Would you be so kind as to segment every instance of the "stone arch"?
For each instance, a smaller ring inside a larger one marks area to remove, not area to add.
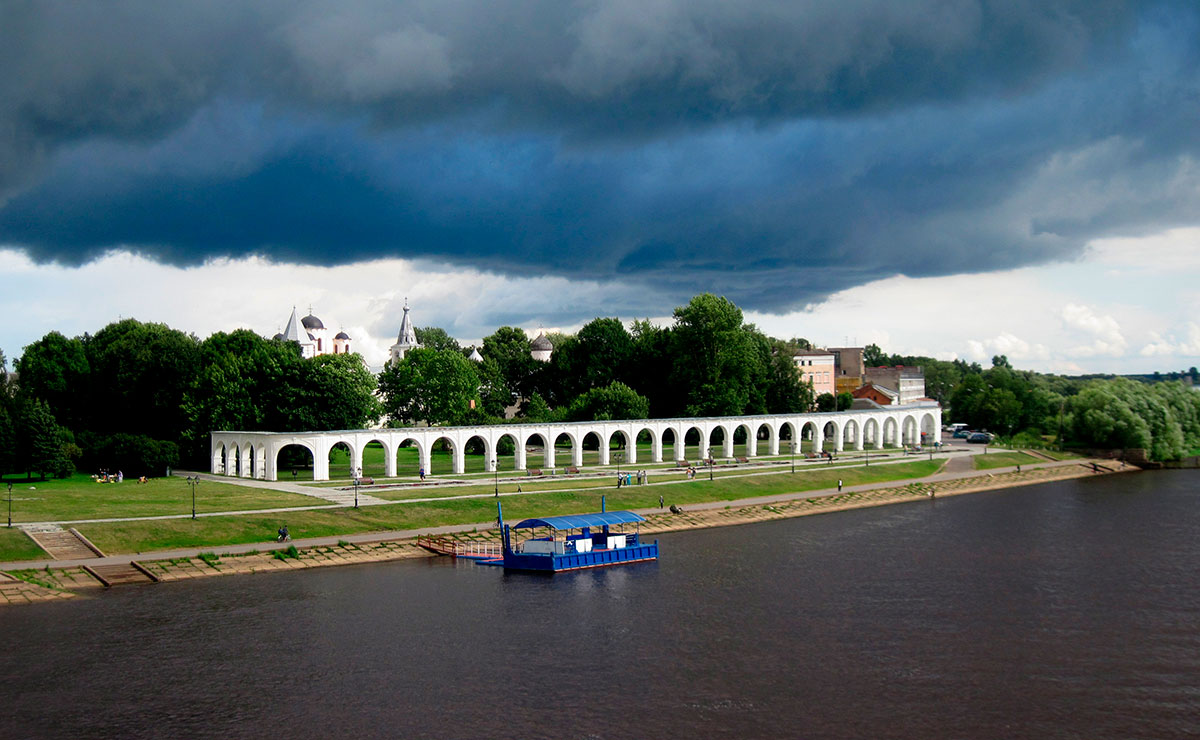
[[[827,419],[821,426],[820,437],[823,445],[832,443],[835,451],[840,451],[842,442],[840,425],[834,419]]]
[[[280,446],[275,452],[273,464],[277,480],[313,480],[316,466],[316,453],[314,448],[310,443],[303,441],[294,441]],[[294,448],[292,452],[284,453],[290,448]],[[303,460],[307,457],[307,463]],[[300,454],[301,451],[307,455]]]
[[[527,470],[529,466],[528,456],[532,451],[536,456],[536,449],[530,450],[530,443],[536,438],[541,445],[542,453],[542,467],[553,467],[554,455],[553,446],[548,441],[545,434],[536,431],[532,431],[524,435],[523,441],[520,446],[523,449]]]
[[[662,445],[661,436],[656,429],[649,425],[642,425],[634,431],[633,436],[636,444],[640,444],[640,440],[644,432],[649,437],[650,451],[649,449],[650,461],[654,463],[662,463]],[[641,456],[639,447],[639,457]]]
[[[517,433],[512,432],[502,432],[495,439],[492,458],[500,470],[518,470],[523,469],[524,462],[523,455],[521,457],[521,467],[518,467],[518,452],[521,448]],[[511,453],[504,449],[509,446],[513,447]]]
[[[733,437],[736,446],[739,432],[744,436],[744,440],[741,444],[742,453],[747,457],[754,457],[757,453],[757,427],[748,422],[743,422],[736,425],[733,431]],[[735,455],[739,452],[736,448],[734,451]]]
[[[937,421],[932,413],[926,412],[920,416],[919,426],[920,438],[923,444],[933,444],[940,440],[940,435],[937,425]]]
[[[863,443],[861,429],[859,422],[852,418],[847,420],[843,423],[840,437],[841,441],[841,449],[849,448],[859,450],[863,449]]]
[[[463,453],[463,469],[459,474],[470,472],[491,472],[491,462],[494,456],[494,447],[489,435],[485,434],[482,429],[473,433],[464,434],[462,441]]]
[[[393,475],[401,476],[419,475],[422,469],[428,475],[432,475],[430,452],[421,439],[416,436],[406,435],[399,438],[393,437],[392,442],[394,446],[390,458]]]
[[[873,446],[877,449],[883,447],[880,424],[878,419],[870,416],[863,424],[863,434],[864,446],[869,445]]]
[[[604,446],[610,450],[610,454],[619,454],[621,462],[632,465],[637,464],[636,434],[631,438],[630,432],[624,429],[617,428],[608,432]],[[615,450],[611,447],[614,441],[618,444]]]
[[[767,451],[765,454],[773,456],[779,454],[779,434],[776,428],[771,424],[767,422],[758,422],[752,435],[755,446],[755,455],[764,454],[761,449],[761,445],[764,441],[767,445]]]
[[[708,443],[708,436],[701,427],[694,425],[686,425],[681,428],[681,435],[683,446],[683,456],[679,459],[692,460],[699,460],[704,458]],[[695,450],[696,455],[687,455],[689,446]]]
[[[720,457],[729,457],[725,451],[732,452],[732,435],[728,426],[718,423],[710,427],[704,444],[701,448],[701,459],[707,459],[710,455],[715,458]]]
[[[395,477],[394,465],[387,464],[392,457],[388,441],[379,437],[375,437],[362,443],[361,458],[362,475],[368,477]]]
[[[225,475],[225,443],[221,442],[213,444],[210,472],[215,475]]]
[[[571,465],[577,467],[582,466],[582,445],[576,433],[572,430],[563,430],[556,435],[554,440],[555,464],[559,464],[560,457]],[[565,457],[559,455],[560,451],[566,453]]]
[[[805,441],[809,441],[809,451],[818,452],[823,449],[823,439],[817,422],[813,420],[804,420],[801,424],[798,441],[800,449],[803,449]]]
[[[902,417],[901,425],[902,443],[912,445],[919,443],[918,423],[915,415],[906,415]]]
[[[900,447],[899,432],[899,424],[895,416],[888,416],[883,420],[882,433],[882,439],[885,446]]]
[[[261,480],[265,480],[267,476],[266,446],[264,442],[260,441],[252,446],[252,464],[253,478]]]
[[[426,473],[441,474],[462,475],[465,471],[464,445],[449,434],[439,434],[430,440],[430,468]],[[443,441],[447,451],[437,451],[438,443]]]
[[[682,444],[683,434],[678,428],[670,426],[666,426],[660,430],[659,441],[661,447],[668,450],[667,455],[671,461],[684,460],[684,448]]]
[[[338,438],[331,441],[327,454],[330,479],[349,479],[355,477],[356,471],[354,470],[356,461],[355,446],[351,440],[344,438]]]

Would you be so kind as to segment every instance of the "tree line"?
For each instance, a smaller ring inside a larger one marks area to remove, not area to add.
[[[1043,446],[1050,444],[1070,448],[1103,449],[1145,448],[1151,460],[1176,460],[1200,450],[1200,393],[1181,380],[1194,377],[1196,368],[1178,373],[1137,376],[1145,381],[1113,376],[1070,377],[1014,369],[1005,355],[993,356],[990,368],[956,359],[951,362],[916,356],[888,355],[872,344],[863,351],[867,365],[918,365],[924,368],[927,395],[943,404],[945,419],[996,433],[1016,446]]]
[[[419,347],[374,376],[355,353],[302,359],[298,345],[243,330],[216,333],[204,340],[164,325],[127,319],[110,324],[93,335],[68,338],[54,330],[25,348],[14,366],[16,381],[0,372],[0,473],[63,477],[77,468],[123,470],[128,474],[159,474],[174,465],[206,466],[209,434],[215,429],[277,432],[363,428],[384,419],[393,426],[421,423],[448,425],[503,423],[514,406],[517,421],[690,417],[799,412],[848,408],[850,396],[815,398],[792,361],[795,351],[813,347],[806,339],[773,339],[745,320],[740,309],[725,298],[703,293],[675,310],[669,327],[608,317],[593,319],[573,335],[548,334],[554,349],[549,363],[532,359],[529,336],[520,327],[500,327],[477,347],[463,347],[440,327],[417,328]],[[1018,444],[1147,449],[1154,460],[1176,459],[1200,448],[1200,394],[1177,382],[1144,383],[1122,378],[1074,378],[1017,370],[1001,354],[986,369],[976,363],[887,354],[874,344],[863,351],[868,366],[906,364],[924,367],[927,394],[944,404],[947,419],[998,433]],[[472,348],[480,350],[483,362],[468,360]],[[1195,368],[1177,377],[1195,377]],[[8,368],[0,351],[0,371]]]

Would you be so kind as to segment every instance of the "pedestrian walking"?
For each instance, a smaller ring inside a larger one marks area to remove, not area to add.
[[[662,495],[660,495],[659,498],[659,508],[662,509],[664,505],[664,499]]]
[[[842,479],[838,479],[837,489],[840,493],[841,492],[843,487],[843,483]]]

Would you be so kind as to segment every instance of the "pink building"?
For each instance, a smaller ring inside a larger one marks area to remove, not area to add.
[[[835,395],[835,385],[836,379],[834,354],[824,350],[807,350],[794,353],[793,359],[800,374],[802,382],[806,382],[812,385],[814,397],[827,393]]]

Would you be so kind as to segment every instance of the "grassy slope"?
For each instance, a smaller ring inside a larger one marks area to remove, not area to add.
[[[23,532],[16,528],[0,527],[0,561],[14,561],[25,560],[46,559],[50,556],[39,547]]]
[[[154,516],[191,513],[192,490],[183,478],[155,478],[142,485],[130,478],[121,483],[100,484],[83,474],[77,474],[68,479],[37,482],[13,482],[13,522],[52,521],[117,517]],[[196,487],[196,507],[198,512],[207,512],[312,505],[316,501],[302,495],[202,480]],[[0,494],[0,507],[7,506],[7,490]],[[0,513],[7,514],[6,509],[0,508]]]
[[[1025,453],[1024,452],[992,452],[974,456],[973,461],[976,470],[985,470],[997,468],[1038,463],[1043,461]]]
[[[266,516],[250,515],[142,522],[100,523],[80,526],[81,531],[105,552],[118,553],[270,541],[279,525],[287,523],[293,538],[312,537],[491,521],[495,516],[495,498],[449,500],[414,504],[300,512]],[[609,509],[657,508],[660,493],[667,505],[729,500],[834,487],[840,477],[847,486],[863,483],[923,477],[937,471],[944,461],[918,461],[899,465],[819,470],[780,475],[726,477],[710,482],[705,478],[670,485],[593,489],[503,498],[506,519],[513,521],[531,516],[599,511],[601,494],[606,495]]]

